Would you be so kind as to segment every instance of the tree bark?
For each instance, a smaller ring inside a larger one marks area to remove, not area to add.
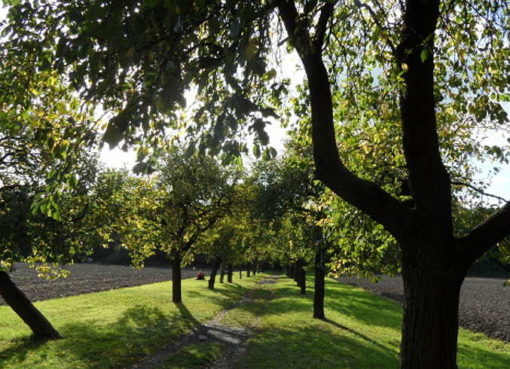
[[[299,264],[297,261],[293,266],[293,271],[292,273],[294,281],[296,282],[299,287],[300,281],[300,269]]]
[[[295,279],[297,284],[300,289],[300,293],[302,294],[306,294],[306,273],[303,267],[303,263],[299,260],[296,264],[296,266]]]
[[[221,264],[221,259],[219,259],[215,261],[213,265],[208,283],[208,288],[212,290],[214,290],[216,276],[219,268]]]
[[[314,267],[315,267],[314,290],[313,318],[320,319],[325,319],[324,307],[325,287],[325,273],[324,256],[324,252],[323,248],[319,246],[316,251]]]
[[[222,263],[220,273],[220,283],[224,283],[225,269],[224,265]]]
[[[300,293],[302,294],[306,294],[306,273],[302,266],[301,268],[300,275],[300,284],[299,282],[300,289]]]
[[[239,273],[239,279],[242,279],[242,270],[240,266]]]
[[[16,313],[30,328],[37,339],[45,340],[62,338],[61,336],[51,324],[44,316],[31,302],[22,291],[17,288],[10,278],[7,272],[0,271],[0,294],[5,301]]]
[[[251,275],[250,276],[251,272],[250,267],[248,266],[246,271],[247,275],[247,277],[250,277]]]
[[[182,283],[181,266],[182,258],[179,254],[173,257],[172,266],[172,303],[182,303],[182,292],[181,281]]]
[[[228,265],[227,268],[227,282],[229,283],[233,283],[233,269],[232,265]]]
[[[460,290],[464,275],[446,278],[439,278],[431,272],[415,271],[404,272],[404,313],[402,329],[401,358],[401,369],[457,369],[456,357],[457,353],[458,323],[458,311]]]

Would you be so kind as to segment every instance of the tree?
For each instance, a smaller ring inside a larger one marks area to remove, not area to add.
[[[202,246],[200,251],[206,254],[212,263],[212,268],[208,285],[208,289],[214,289],[216,276],[220,266],[227,266],[228,272],[228,282],[232,283],[232,265],[240,264],[241,255],[239,254],[241,242],[240,241],[240,235],[239,222],[242,221],[239,217],[227,216],[217,222],[215,226],[208,231],[204,236],[204,242],[207,246]]]
[[[107,0],[89,6],[88,2],[57,2],[34,7],[24,4],[13,8],[10,19],[19,21],[19,27],[11,28],[15,39],[24,45],[27,40],[59,39],[59,46],[51,51],[51,60],[63,72],[71,72],[76,85],[121,111],[110,123],[107,138],[113,142],[133,136],[134,128],[144,121],[149,129],[151,112],[161,113],[181,103],[185,87],[197,84],[203,109],[197,116],[197,127],[205,128],[202,118],[218,116],[210,121],[217,135],[206,134],[197,142],[206,146],[230,132],[237,122],[248,121],[256,132],[262,132],[266,123],[260,116],[272,114],[271,105],[287,90],[268,66],[268,54],[274,44],[272,21],[277,17],[287,30],[287,39],[276,29],[275,33],[297,53],[307,77],[316,176],[336,194],[383,226],[398,242],[402,252],[402,268],[405,290],[401,364],[403,368],[456,368],[459,290],[466,272],[471,264],[508,235],[510,228],[510,206],[509,202],[466,234],[455,236],[452,212],[452,182],[441,152],[446,149],[439,140],[440,118],[447,113],[479,121],[506,121],[506,114],[499,103],[508,96],[508,48],[504,42],[508,35],[509,10],[506,2],[417,0],[395,1],[301,1],[279,0],[263,2],[241,1],[173,2],[155,1],[118,6]],[[399,135],[412,202],[401,201],[376,183],[349,170],[339,151],[335,133],[334,104],[332,90],[360,80],[344,80],[336,67],[360,67],[361,71],[382,70],[367,88],[377,86],[381,95],[390,90],[394,104],[380,109],[398,113],[401,130]],[[343,51],[338,58],[329,51],[338,47]],[[241,150],[227,139],[225,145]],[[57,28],[64,18],[68,27]],[[44,31],[35,19],[43,19]],[[124,58],[128,62],[126,68],[119,65]],[[168,103],[158,103],[164,95]],[[457,134],[446,126],[447,134]],[[267,142],[266,136],[259,134],[263,142]],[[153,70],[162,70],[155,77]]]
[[[222,168],[213,158],[199,155],[187,155],[180,147],[170,147],[155,167],[156,175],[150,179],[134,178],[124,192],[125,199],[124,210],[118,219],[121,241],[131,252],[136,263],[141,264],[145,258],[153,254],[155,250],[163,251],[172,263],[172,302],[182,303],[181,278],[181,267],[192,258],[194,250],[203,239],[204,233],[229,213],[234,200],[234,189],[238,176],[237,171],[232,168]]]
[[[42,270],[47,268],[46,263],[57,263],[72,260],[73,250],[57,244],[41,242],[41,228],[36,226],[37,221],[44,220],[45,225],[62,221],[60,205],[65,194],[77,186],[81,172],[72,169],[83,155],[82,148],[94,143],[94,135],[89,124],[87,107],[83,106],[82,112],[78,112],[79,104],[59,78],[52,72],[36,73],[29,60],[23,60],[12,54],[12,50],[3,49],[0,60],[0,84],[2,91],[0,98],[0,219],[1,235],[0,258],[0,294],[4,299],[32,330],[37,339],[51,339],[60,338],[59,334],[10,279],[8,272],[12,270],[15,262],[25,261]]]
[[[256,168],[254,175],[258,177],[256,181],[259,187],[256,205],[261,221],[271,221],[277,224],[281,222],[281,228],[277,225],[279,237],[284,241],[282,247],[295,250],[289,254],[285,253],[281,261],[285,263],[284,257],[293,262],[294,276],[304,294],[306,289],[305,267],[312,262],[315,276],[313,318],[325,319],[324,304],[326,265],[326,254],[330,245],[323,232],[323,226],[326,216],[321,199],[325,189],[318,181],[314,181],[313,174],[311,152],[306,145],[301,145],[302,138],[296,131],[291,141],[287,142],[285,156],[279,160],[274,159],[266,163],[262,162]],[[310,256],[311,251],[315,257]]]
[[[243,176],[240,183],[236,185],[232,194],[233,201],[231,206],[227,215],[222,218],[204,234],[200,249],[200,252],[205,254],[213,264],[209,281],[209,288],[214,289],[216,275],[221,265],[227,265],[227,281],[232,283],[233,273],[233,267],[238,265],[241,279],[242,268],[248,261],[249,250],[248,249],[249,242],[247,240],[253,236],[254,228],[254,221],[252,217],[253,195],[253,186],[249,183],[250,179]]]

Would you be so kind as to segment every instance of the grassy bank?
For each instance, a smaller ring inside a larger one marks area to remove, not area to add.
[[[122,368],[136,361],[157,348],[181,335],[200,322],[211,318],[223,309],[238,300],[252,283],[249,279],[244,279],[236,284],[217,284],[217,291],[209,291],[206,286],[207,281],[183,280],[183,305],[177,306],[171,303],[171,284],[166,282],[51,300],[36,303],[37,307],[45,314],[65,338],[60,340],[43,343],[33,342],[30,338],[30,331],[8,306],[0,306],[0,368],[5,369],[77,369],[81,368],[92,369]]]

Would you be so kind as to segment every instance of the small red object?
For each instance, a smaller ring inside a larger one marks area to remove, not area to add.
[[[205,278],[205,277],[204,273],[200,272],[196,274],[196,279],[199,280],[204,280]]]

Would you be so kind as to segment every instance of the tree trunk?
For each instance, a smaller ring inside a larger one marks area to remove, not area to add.
[[[20,291],[10,278],[7,272],[0,271],[0,294],[6,302],[16,313],[30,328],[36,338],[45,340],[50,339],[59,339],[61,336],[43,315],[30,301],[21,290]]]
[[[179,256],[174,256],[172,263],[172,303],[182,303],[182,292],[181,283],[182,279],[181,272],[181,264],[182,258]]]
[[[250,275],[251,271],[249,266],[248,265],[246,272],[247,273],[247,277],[248,277],[252,276]]]
[[[208,288],[212,290],[214,290],[215,281],[218,270],[221,264],[221,259],[219,259],[215,261],[213,265],[208,283]]]
[[[291,265],[287,265],[286,268],[286,274],[288,278],[293,278],[292,267]]]
[[[325,285],[325,276],[324,253],[322,247],[318,247],[316,251],[315,262],[314,295],[313,314],[313,318],[320,319],[325,319],[324,307]]]
[[[401,369],[457,369],[456,357],[457,353],[458,323],[458,311],[460,290],[464,275],[460,275],[456,277],[439,277],[432,272],[411,270],[406,270],[404,265],[404,313],[402,331],[401,356]]]
[[[299,282],[300,289],[300,293],[302,294],[306,294],[306,274],[305,270],[301,267],[300,276],[300,284]]]
[[[242,279],[242,270],[240,266],[239,273],[239,279]]]
[[[232,265],[228,265],[227,268],[227,282],[229,283],[233,283],[233,269]]]
[[[220,276],[220,283],[224,283],[225,270],[224,265],[221,265]]]

